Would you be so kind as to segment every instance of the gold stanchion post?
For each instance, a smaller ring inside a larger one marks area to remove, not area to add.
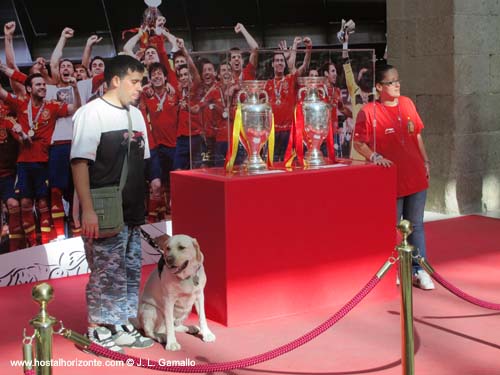
[[[51,375],[52,373],[51,361],[52,355],[52,341],[53,327],[56,322],[56,319],[48,315],[47,306],[53,297],[53,290],[52,286],[46,283],[36,285],[32,290],[32,299],[40,305],[40,311],[30,322],[36,331],[36,359],[39,364],[36,368],[36,375]]]
[[[403,239],[401,243],[395,248],[398,250],[400,259],[399,266],[399,273],[401,296],[401,322],[402,344],[402,375],[414,375],[414,343],[413,320],[412,282],[412,252],[414,247],[408,243],[408,236],[412,233],[413,229],[411,223],[407,220],[402,220],[398,225],[398,229],[402,235]]]

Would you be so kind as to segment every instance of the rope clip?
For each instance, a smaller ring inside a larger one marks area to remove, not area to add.
[[[37,331],[35,330],[32,336],[27,336],[26,333],[26,328],[24,328],[23,331],[23,345],[31,345],[33,341],[36,336]]]
[[[60,319],[59,323],[60,327],[57,331],[54,331],[54,333],[59,335],[64,336],[64,331],[65,333],[66,329],[64,326],[62,321]]]

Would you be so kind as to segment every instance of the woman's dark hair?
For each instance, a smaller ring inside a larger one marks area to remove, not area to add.
[[[394,66],[384,63],[376,65],[375,80],[376,83],[380,83],[384,81],[385,76],[388,71],[395,68]]]

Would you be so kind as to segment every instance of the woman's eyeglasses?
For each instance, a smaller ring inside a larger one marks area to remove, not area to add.
[[[394,86],[398,84],[401,84],[401,80],[395,80],[391,81],[381,81],[380,83],[387,86]]]

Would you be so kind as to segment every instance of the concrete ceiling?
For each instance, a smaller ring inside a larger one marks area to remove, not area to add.
[[[320,39],[324,47],[338,45],[335,36],[342,18],[356,20],[357,28],[371,37],[359,37],[357,41],[359,47],[383,48],[385,42],[386,0],[252,0],[248,1],[228,0],[164,0],[159,8],[167,20],[167,26],[174,34],[182,35],[191,49],[202,50],[208,45],[202,41],[209,38],[212,31],[226,30],[230,33],[237,22],[243,22],[263,47],[274,46],[274,40],[271,36],[278,30],[306,30],[311,27],[323,35]],[[62,29],[67,26],[74,28],[76,36],[65,52],[66,57],[78,59],[86,39],[90,34],[95,33],[103,37],[103,41],[94,52],[105,57],[114,55],[123,46],[122,31],[139,25],[146,6],[142,0],[92,0],[78,1],[56,0],[0,0],[0,22],[3,24],[11,20],[16,20],[18,24],[15,40],[16,57],[20,66],[29,65],[36,56],[48,57],[59,36]],[[3,59],[3,47],[0,55]]]

